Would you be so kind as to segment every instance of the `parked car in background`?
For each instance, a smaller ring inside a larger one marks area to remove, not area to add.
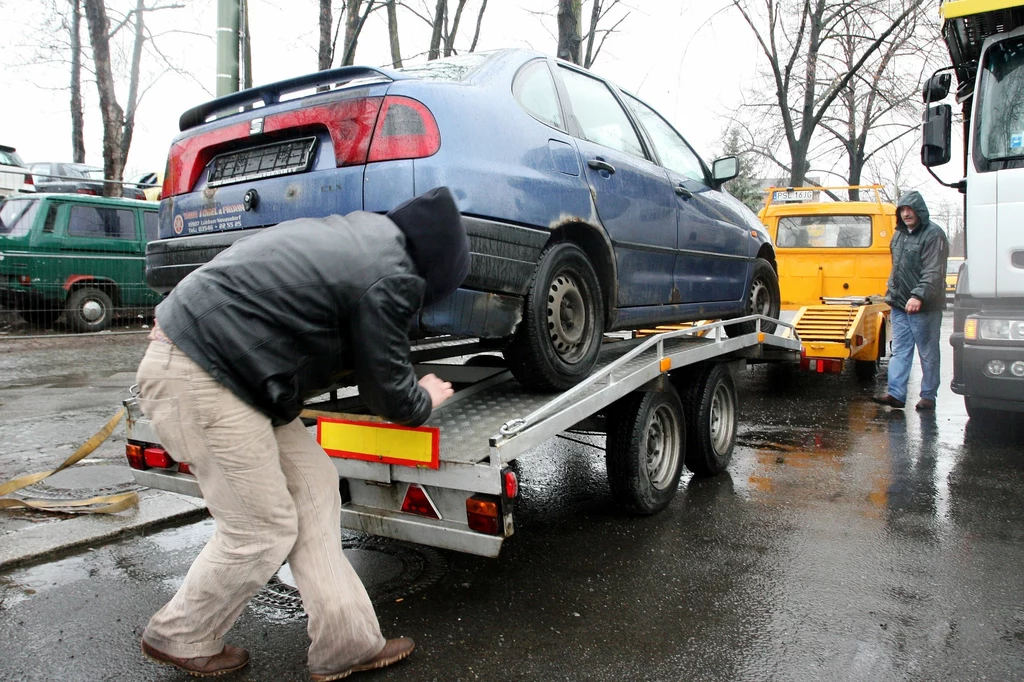
[[[0,144],[0,198],[15,194],[36,191],[33,178],[14,148]]]
[[[158,171],[142,173],[134,176],[127,182],[140,189],[143,190],[146,200],[155,201],[159,201],[161,197],[161,192],[163,181],[163,172]]]
[[[0,302],[19,311],[32,324],[49,328],[62,313],[70,330],[78,332],[99,331],[109,328],[116,315],[123,313],[135,313],[151,309],[162,298],[145,284],[145,246],[157,233],[157,206],[149,202],[71,194],[38,194],[10,197],[0,203]]]
[[[592,372],[605,332],[709,318],[733,318],[756,312],[778,317],[779,299],[774,250],[766,230],[753,213],[722,188],[739,171],[736,157],[721,158],[708,167],[664,116],[633,95],[579,67],[532,51],[514,49],[462,55],[396,71],[367,67],[341,67],[228,95],[184,112],[170,150],[160,215],[160,238],[147,249],[147,280],[157,291],[166,292],[191,271],[252,230],[297,218],[365,211],[383,212],[433,187],[448,186],[458,200],[473,249],[471,273],[460,290],[421,312],[418,334],[448,334],[488,339],[503,350],[512,372],[523,384],[548,391],[568,388]],[[730,333],[754,331],[754,321],[733,325]]]
[[[35,162],[28,165],[32,173],[37,191],[53,193],[73,193],[97,196],[103,196],[104,174],[103,168],[76,163],[46,162]],[[144,190],[128,183],[122,183],[122,197],[127,198],[145,200]]]
[[[947,303],[953,301],[960,270],[965,260],[963,257],[949,257],[947,261],[947,266],[945,278],[946,289],[945,287]]]

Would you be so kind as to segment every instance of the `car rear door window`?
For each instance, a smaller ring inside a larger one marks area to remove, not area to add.
[[[811,215],[803,216],[782,217],[779,221],[776,245],[780,248],[860,248],[872,246],[872,223],[870,215]]]
[[[524,109],[535,118],[548,125],[561,130],[565,130],[552,76],[544,61],[535,61],[524,68],[518,75],[513,86],[514,96]]]
[[[145,241],[148,242],[158,239],[158,212],[154,211],[145,211],[143,214]]]
[[[581,129],[581,133],[588,141],[642,158],[646,157],[642,144],[628,116],[608,86],[601,81],[565,67],[560,67],[560,72],[568,94],[573,113]]]
[[[626,94],[627,101],[640,122],[651,138],[651,142],[663,165],[670,170],[692,180],[706,184],[706,179],[703,167],[698,157],[681,137],[658,113],[636,98]]]
[[[68,229],[68,236],[121,239],[136,239],[135,217],[133,211],[97,206],[72,206]]]

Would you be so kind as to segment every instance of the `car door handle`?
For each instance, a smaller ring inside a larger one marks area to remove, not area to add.
[[[675,186],[674,190],[676,194],[682,197],[687,199],[693,197],[693,193],[681,184]]]
[[[593,159],[588,161],[588,166],[592,169],[608,172],[610,174],[615,174],[615,167],[609,163],[601,159]]]

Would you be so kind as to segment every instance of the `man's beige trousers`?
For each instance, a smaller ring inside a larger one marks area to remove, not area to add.
[[[289,563],[308,616],[308,632],[312,642],[308,654],[309,671],[322,674],[341,670],[375,656],[385,645],[372,604],[359,578],[343,554],[340,527],[340,500],[337,471],[298,419],[275,429],[269,419],[223,387],[175,346],[153,340],[138,370],[139,403],[173,459],[190,463],[217,528],[191,568],[178,592],[149,622],[143,636],[147,643],[170,656],[188,658],[214,655],[223,649],[223,638],[251,597],[268,582],[286,559]]]

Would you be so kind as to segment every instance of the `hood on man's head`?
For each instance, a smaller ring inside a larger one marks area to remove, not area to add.
[[[468,237],[463,226],[460,212],[448,187],[439,187],[404,203],[389,211],[387,215],[406,235],[406,247],[419,273],[426,281],[425,305],[434,302],[451,294],[462,284],[469,272],[470,264],[470,250]]]
[[[899,209],[905,206],[909,207],[914,211],[917,216],[920,226],[926,226],[929,221],[929,212],[925,201],[920,193],[915,190],[911,190],[904,193],[899,199],[897,206],[897,226],[906,229],[906,225],[899,215]]]

